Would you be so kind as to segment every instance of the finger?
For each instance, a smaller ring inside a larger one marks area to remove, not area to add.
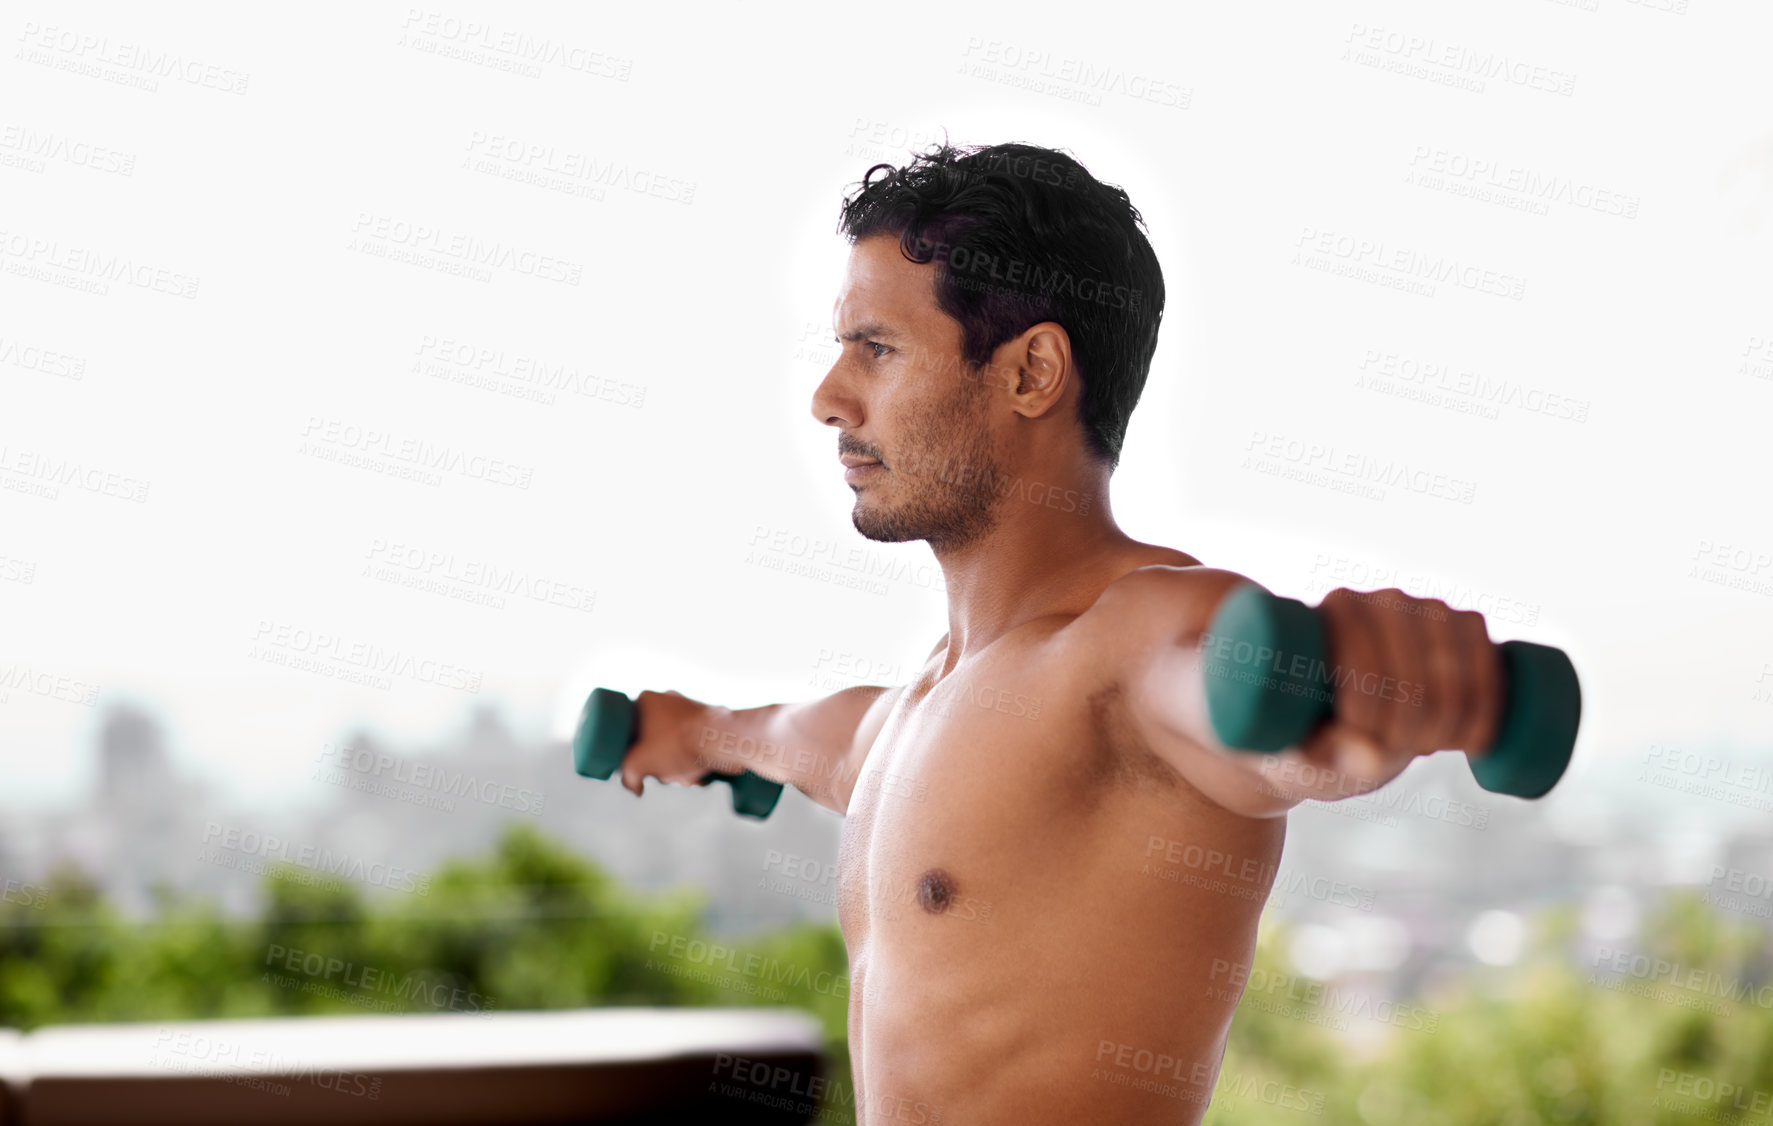
[[[1321,604],[1321,611],[1326,620],[1327,644],[1333,694],[1334,720],[1344,726],[1377,737],[1382,727],[1377,698],[1359,691],[1362,676],[1378,667],[1379,643],[1361,603],[1359,593],[1340,587],[1326,595]]]
[[[1408,671],[1407,683],[1400,682],[1400,695],[1408,697],[1399,705],[1415,715],[1411,745],[1419,754],[1455,748],[1470,706],[1466,674],[1460,658],[1462,650],[1460,626],[1445,603],[1436,598],[1421,603],[1421,663]]]
[[[1500,721],[1504,690],[1500,650],[1490,642],[1483,615],[1472,611],[1461,611],[1454,615],[1459,627],[1459,648],[1468,703],[1462,728],[1454,733],[1450,748],[1482,753],[1494,742]]]
[[[1388,588],[1367,594],[1361,608],[1366,611],[1377,645],[1373,677],[1362,676],[1361,691],[1373,697],[1380,726],[1367,729],[1381,747],[1393,754],[1415,755],[1422,749],[1418,741],[1422,726],[1422,709],[1414,707],[1397,689],[1398,681],[1422,668],[1425,659],[1422,618],[1416,613],[1422,603],[1397,588]]]

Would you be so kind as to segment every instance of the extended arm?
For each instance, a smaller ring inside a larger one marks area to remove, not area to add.
[[[1336,800],[1368,792],[1399,774],[1414,756],[1440,749],[1483,749],[1494,735],[1501,675],[1480,614],[1453,611],[1437,600],[1418,600],[1393,589],[1371,595],[1335,590],[1321,603],[1331,642],[1329,657],[1336,681],[1334,717],[1298,745],[1270,755],[1234,751],[1220,744],[1207,718],[1201,642],[1223,597],[1249,579],[1231,572],[1205,568],[1150,567],[1118,581],[1091,610],[1125,638],[1115,657],[1130,721],[1149,747],[1213,802],[1250,817],[1276,817],[1305,799]],[[1360,691],[1360,687],[1389,670],[1424,686],[1415,696]]]
[[[845,814],[859,770],[903,687],[856,686],[816,700],[736,709],[702,703],[674,692],[642,692],[636,700],[638,724],[637,743],[622,762],[623,786],[639,795],[646,776],[677,784],[693,784],[708,772],[735,773],[748,770],[767,779],[796,787],[820,805]],[[932,653],[941,651],[948,641],[945,635]]]
[[[858,771],[900,688],[858,685],[817,700],[740,709],[709,706],[690,734],[692,749],[708,769],[731,773],[748,770],[763,777],[797,787],[816,803],[844,814]]]

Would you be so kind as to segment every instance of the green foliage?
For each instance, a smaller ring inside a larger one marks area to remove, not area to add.
[[[159,913],[147,924],[123,920],[105,904],[92,881],[73,868],[58,869],[35,894],[0,902],[0,1024],[29,1028],[48,1023],[400,1011],[484,1011],[620,1005],[789,1005],[818,1015],[838,1078],[847,1080],[847,959],[835,926],[805,925],[740,939],[713,939],[700,925],[705,905],[699,893],[635,894],[592,863],[526,827],[513,827],[486,858],[451,861],[410,893],[367,902],[358,889],[288,866],[267,876],[267,905],[259,919],[228,919],[209,903],[158,895]],[[1465,971],[1406,1000],[1417,1019],[1379,1023],[1369,1010],[1349,1011],[1350,988],[1294,979],[1286,990],[1247,988],[1236,1014],[1208,1122],[1217,1126],[1297,1122],[1401,1126],[1773,1122],[1773,964],[1767,927],[1723,913],[1691,895],[1671,897],[1630,945],[1673,970],[1634,977],[1580,961],[1579,927],[1568,909],[1535,919],[1537,942],[1514,967]],[[1260,935],[1250,981],[1288,974],[1286,927],[1270,919]]]
[[[0,905],[0,1024],[26,1029],[49,1023],[395,1011],[483,1011],[621,1005],[791,1004],[819,1012],[835,1035],[843,1035],[842,1007],[810,989],[803,997],[778,970],[774,1001],[746,992],[756,976],[742,972],[750,953],[794,963],[796,979],[843,979],[847,962],[835,927],[806,926],[762,937],[718,963],[669,954],[672,944],[714,947],[699,923],[705,905],[697,893],[637,896],[594,864],[525,826],[513,826],[487,859],[451,861],[414,890],[367,903],[358,887],[288,864],[267,875],[265,909],[259,919],[225,919],[212,903],[159,896],[160,912],[150,923],[125,922],[105,905],[92,882],[74,868],[59,870],[38,895]]]
[[[1323,1095],[1321,1116],[1278,1109],[1254,1099],[1217,1098],[1206,1120],[1214,1126],[1317,1121],[1385,1126],[1589,1124],[1765,1123],[1773,1119],[1773,973],[1768,972],[1769,936],[1765,927],[1718,912],[1693,893],[1670,896],[1626,954],[1660,961],[1662,966],[1614,971],[1610,957],[1578,961],[1574,911],[1549,911],[1537,921],[1538,942],[1518,964],[1505,968],[1480,967],[1409,1003],[1434,1016],[1431,1027],[1381,1026],[1377,1046],[1362,1052],[1318,1022],[1340,998],[1321,990],[1318,1004],[1300,1003],[1280,1014],[1247,991],[1232,1027],[1223,1073],[1267,1075]],[[1284,927],[1265,932],[1253,965],[1269,974],[1286,973]]]

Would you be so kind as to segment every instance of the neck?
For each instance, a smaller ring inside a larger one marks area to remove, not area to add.
[[[1149,548],[1126,535],[1114,521],[1108,497],[1108,469],[1104,466],[1056,476],[1065,478],[1063,485],[1022,485],[1026,478],[996,500],[998,520],[992,529],[960,547],[934,550],[944,574],[948,604],[949,642],[943,673],[950,671],[961,658],[975,652],[1012,629],[1031,620],[1058,613],[1082,614],[1107,584],[1124,572],[1129,553]]]

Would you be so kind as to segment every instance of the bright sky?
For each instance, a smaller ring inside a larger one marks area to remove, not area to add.
[[[904,672],[944,630],[925,546],[869,544],[851,528],[834,433],[809,415],[847,246],[833,230],[842,193],[871,165],[937,138],[1060,146],[1129,194],[1146,218],[1170,291],[1161,343],[1113,488],[1123,528],[1314,602],[1329,588],[1394,586],[1490,613],[1490,632],[1567,648],[1584,680],[1585,723],[1572,776],[1672,744],[1753,760],[1773,747],[1773,546],[1766,436],[1773,413],[1773,77],[1765,58],[1773,14],[1753,0],[1504,0],[1454,11],[1395,2],[1028,7],[1013,20],[964,0],[894,9],[803,5],[763,20],[735,8],[355,5],[271,20],[79,3],[12,7],[0,102],[0,801],[57,804],[83,792],[104,704],[131,699],[163,715],[178,759],[241,800],[270,801],[308,770],[321,743],[361,721],[402,744],[443,738],[487,700],[529,734],[564,733],[589,687],[668,688],[735,706],[806,697],[865,662]],[[873,593],[759,564],[844,563],[852,548],[907,569]],[[1326,486],[1354,463],[1419,473],[1373,499]],[[371,647],[406,661],[385,686],[340,680]],[[514,572],[523,586],[500,609],[460,598]],[[421,448],[447,458],[433,478],[403,479]],[[531,400],[537,368],[566,374],[549,403]]]

